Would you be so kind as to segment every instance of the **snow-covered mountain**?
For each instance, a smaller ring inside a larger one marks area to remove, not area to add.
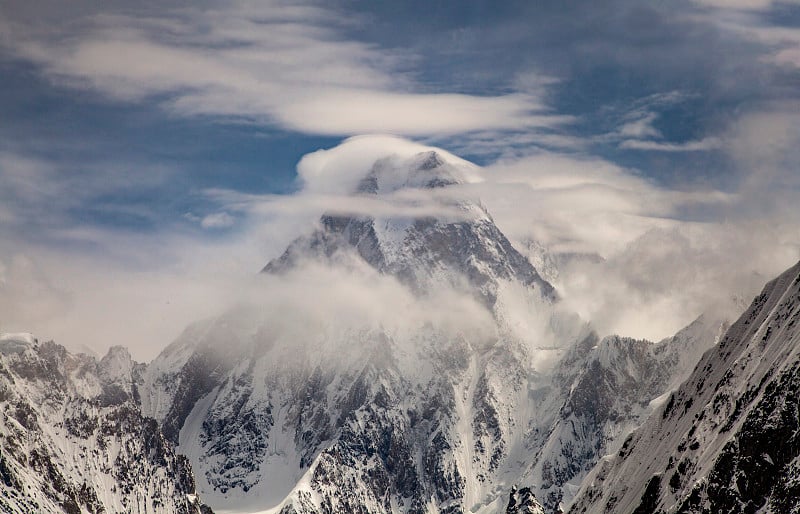
[[[186,458],[176,454],[154,419],[142,416],[139,406],[139,389],[144,366],[133,361],[125,348],[113,347],[101,361],[83,354],[72,354],[53,342],[40,343],[29,334],[1,334],[0,339],[0,511],[6,513],[58,512],[75,513],[123,513],[206,514],[211,512],[197,497],[193,474]]]
[[[800,512],[800,267],[800,262],[767,285],[742,316],[730,328],[718,344],[705,354],[687,379],[642,426],[627,439],[620,450],[604,459],[588,477],[570,511],[577,513],[624,512],[647,513],[743,513],[756,512],[789,514]]]
[[[19,334],[0,336],[0,511],[209,513],[199,498],[219,512],[301,514],[337,512],[378,513],[557,513],[570,504],[573,512],[793,512],[798,499],[797,319],[800,315],[800,264],[769,285],[733,327],[704,314],[674,336],[655,343],[618,336],[600,337],[587,322],[565,310],[548,278],[556,280],[567,262],[600,257],[580,254],[553,255],[533,240],[514,246],[479,201],[464,198],[462,186],[475,178],[475,166],[441,151],[381,156],[369,165],[352,188],[351,205],[322,215],[315,229],[297,238],[255,278],[239,305],[216,317],[192,324],[149,365],[137,364],[118,346],[100,360]]]
[[[198,490],[212,507],[245,512],[538,512],[540,502],[549,513],[573,496],[583,476],[654,409],[654,400],[682,381],[696,356],[713,344],[720,323],[703,317],[676,336],[657,344],[618,337],[599,339],[587,323],[559,309],[555,290],[501,232],[483,206],[445,193],[470,178],[470,165],[433,150],[409,156],[385,156],[367,169],[353,194],[353,202],[415,198],[426,203],[427,215],[408,215],[390,209],[378,214],[337,212],[323,216],[316,231],[298,238],[280,257],[266,265],[262,278],[269,300],[238,307],[222,316],[193,325],[147,368],[143,381],[142,403],[145,414],[159,420],[167,437],[188,457],[197,473]],[[324,304],[332,292],[338,296],[320,320],[304,304]],[[349,282],[364,280],[367,285],[356,291]],[[303,302],[291,299],[304,290]]]

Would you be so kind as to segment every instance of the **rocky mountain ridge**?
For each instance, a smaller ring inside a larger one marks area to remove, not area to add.
[[[689,377],[642,426],[627,439],[618,453],[603,460],[587,479],[570,511],[576,513],[623,512],[650,513],[745,512],[800,513],[800,330],[800,267],[799,263],[766,285],[741,317],[730,328],[718,344],[705,354]]]
[[[191,467],[186,458],[178,455],[164,437],[156,421],[141,415],[138,396],[144,365],[135,363],[124,348],[114,346],[101,361],[83,354],[72,354],[63,347],[51,342],[40,343],[29,334],[3,334],[0,338],[0,511],[10,513],[51,512],[82,513],[117,512],[179,514],[207,514],[212,511],[198,499]]]

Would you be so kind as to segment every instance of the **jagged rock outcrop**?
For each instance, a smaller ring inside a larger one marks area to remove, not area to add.
[[[506,514],[545,514],[544,509],[538,501],[530,488],[526,487],[518,489],[515,485],[510,494],[508,504],[505,511]]]
[[[618,449],[627,435],[644,421],[658,404],[660,397],[677,386],[686,377],[701,353],[715,343],[721,325],[719,321],[702,316],[674,336],[656,343],[617,336],[609,336],[600,341],[592,334],[568,351],[554,372],[553,383],[560,385],[565,399],[560,407],[559,413],[528,478],[529,483],[535,484],[534,490],[548,509],[555,510],[567,504],[585,476],[603,456]]]
[[[154,419],[142,416],[139,406],[139,390],[143,366],[134,362],[125,348],[113,347],[101,361],[83,354],[73,354],[53,342],[40,343],[28,334],[7,334],[0,337],[0,511],[11,513],[46,512],[76,514],[81,512],[98,513],[105,512],[207,514],[210,510],[199,502],[191,466],[185,458],[175,453]]]

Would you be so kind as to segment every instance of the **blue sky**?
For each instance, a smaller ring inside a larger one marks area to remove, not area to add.
[[[124,311],[137,302],[170,296],[165,302],[184,305],[168,328],[138,337],[165,338],[203,309],[185,299],[198,291],[170,294],[203,275],[254,272],[283,245],[300,223],[275,225],[280,208],[260,217],[242,206],[241,195],[257,195],[268,203],[303,192],[295,167],[302,156],[359,134],[387,133],[442,147],[498,173],[549,163],[563,176],[584,173],[587,166],[635,178],[649,193],[671,195],[668,207],[633,213],[640,218],[680,223],[759,224],[780,228],[781,242],[767,252],[781,257],[755,268],[764,274],[795,257],[800,155],[800,4],[793,0],[556,1],[374,2],[121,2],[36,0],[0,2],[0,305],[8,314],[0,319],[0,330],[43,327],[50,337],[67,332],[71,341],[85,321],[99,305],[118,306],[114,323],[125,323]],[[109,282],[141,284],[143,273],[160,285],[133,298],[100,294]],[[635,229],[629,238],[614,237],[621,247],[575,236],[572,246],[610,256],[643,234]],[[508,229],[533,223],[527,210],[505,209]],[[565,240],[540,227],[530,235],[556,247]],[[572,229],[547,221],[567,234]]]

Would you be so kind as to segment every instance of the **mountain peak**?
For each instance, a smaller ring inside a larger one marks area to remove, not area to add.
[[[472,295],[492,307],[495,303],[500,282],[509,280],[538,290],[549,301],[555,298],[554,288],[542,278],[530,262],[516,250],[479,202],[432,194],[423,202],[431,208],[423,214],[406,215],[404,211],[364,212],[354,215],[347,213],[325,213],[316,231],[295,240],[281,257],[268,263],[263,272],[282,272],[307,259],[329,259],[343,251],[353,251],[379,272],[392,275],[419,292],[447,285],[461,288],[465,283]],[[418,191],[411,198],[412,202],[422,202],[424,192],[479,180],[477,166],[441,150],[415,145],[412,152],[407,148],[376,158],[367,172],[350,192],[357,196],[386,196],[389,206],[397,199],[389,197],[402,192]],[[321,169],[354,160],[335,153],[342,148],[338,147],[318,158],[321,162],[314,164]],[[347,142],[341,145],[346,148],[353,143]]]
[[[438,175],[443,172],[448,182],[468,183],[480,180],[477,166],[443,149],[424,145],[393,136],[368,135],[349,138],[333,148],[315,151],[304,156],[298,164],[297,171],[305,192],[316,194],[351,194],[355,192],[391,192],[403,187],[422,187],[431,179],[431,174]],[[379,182],[380,188],[373,191],[359,191],[361,183],[370,181],[370,175]]]
[[[389,194],[404,189],[431,189],[467,183],[477,180],[476,173],[477,167],[469,162],[456,159],[448,159],[448,156],[437,150],[427,150],[408,156],[393,154],[377,159],[366,175],[360,181],[356,189],[357,194]]]

